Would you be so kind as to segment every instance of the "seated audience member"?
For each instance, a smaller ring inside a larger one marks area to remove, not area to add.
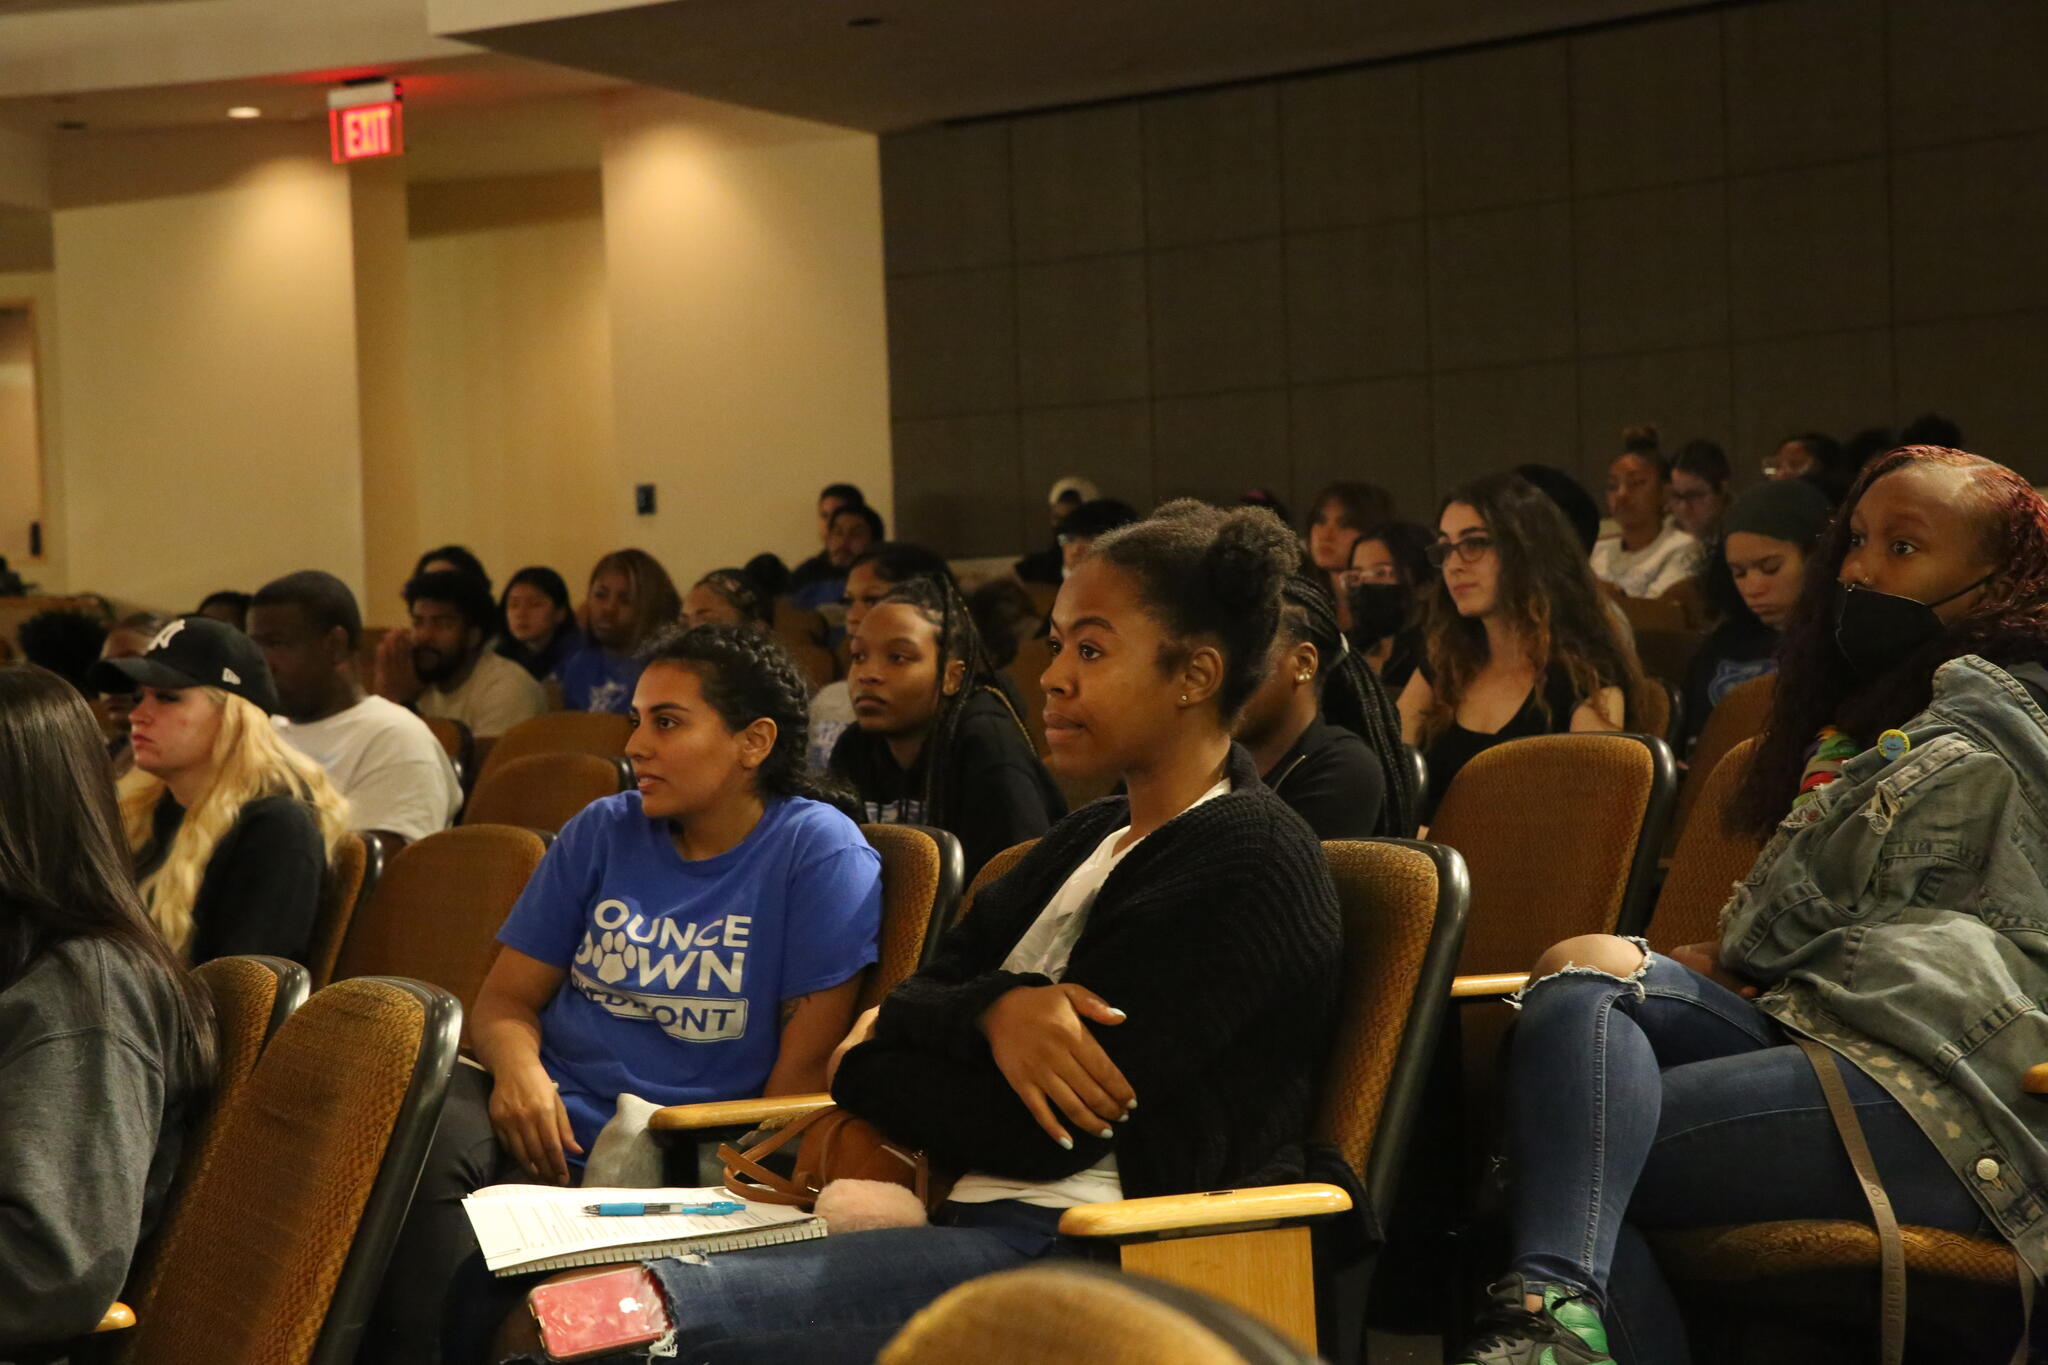
[[[1096,500],[1100,495],[1096,485],[1082,476],[1070,475],[1057,480],[1051,487],[1048,498],[1049,517],[1054,539],[1050,546],[1027,555],[1013,566],[1013,572],[1021,582],[1057,585],[1062,579],[1065,561],[1057,536],[1061,523],[1066,516],[1085,502]]]
[[[280,705],[263,653],[246,634],[196,614],[169,622],[142,657],[106,661],[96,666],[96,684],[116,688],[123,677],[142,692],[130,716],[135,765],[143,777],[123,785],[122,813],[144,901],[164,939],[194,965],[222,956],[255,953],[304,962],[325,875],[335,847],[349,831],[348,807],[319,765],[285,743],[270,721]]]
[[[250,633],[271,671],[281,712],[274,722],[287,743],[320,765],[349,804],[352,827],[359,831],[385,831],[412,842],[451,825],[462,802],[462,792],[446,750],[419,716],[385,698],[364,693],[357,674],[356,654],[362,630],[358,606],[350,589],[335,576],[318,571],[302,571],[265,584],[253,598]]]
[[[1267,677],[1247,701],[1237,723],[1236,740],[1248,750],[1266,786],[1282,797],[1322,840],[1414,835],[1419,794],[1409,792],[1399,716],[1377,678],[1337,628],[1334,604],[1316,577],[1295,573],[1285,584],[1281,622],[1272,647]]]
[[[2048,927],[2036,794],[2048,787],[2048,739],[2036,709],[2048,699],[2048,505],[2012,471],[1958,451],[1915,446],[1885,455],[1864,471],[1823,540],[1786,630],[1774,711],[1736,806],[1739,829],[1770,844],[1722,913],[1721,940],[1654,955],[1634,941],[1592,935],[1548,949],[1523,995],[1507,1086],[1514,1188],[1510,1255],[1483,1346],[1464,1361],[1686,1361],[1687,1335],[1643,1232],[1784,1220],[1869,1221],[1869,1209],[1815,1068],[1837,1071],[1899,1223],[2011,1240],[2025,1277],[2048,1272],[2040,1197],[2048,1167],[2021,1073],[2041,1057],[2038,1001],[2048,994],[2048,972],[2037,950]],[[1988,1325],[1977,1344],[1990,1351],[2017,1325]],[[1896,728],[1906,744],[1871,747]]]
[[[1391,696],[1398,696],[1422,658],[1423,646],[1421,618],[1424,593],[1438,575],[1427,554],[1436,536],[1426,528],[1409,522],[1391,521],[1374,526],[1354,542],[1339,583],[1349,605],[1352,626],[1346,637]]]
[[[163,941],[137,897],[96,723],[75,690],[38,668],[0,666],[0,1096],[0,1286],[0,1358],[22,1363],[75,1359],[66,1344],[90,1332],[122,1292],[136,1247],[152,1233],[164,1208],[212,1068],[214,1029],[208,998]]]
[[[830,518],[824,553],[830,572],[794,586],[789,599],[799,607],[821,610],[835,608],[843,596],[846,573],[857,559],[875,545],[885,541],[884,524],[878,512],[862,503],[843,506]]]
[[[1669,502],[1673,524],[1705,545],[1717,538],[1731,497],[1729,489],[1732,471],[1725,453],[1718,444],[1702,438],[1687,442],[1673,462],[1670,483]]]
[[[1337,1005],[1342,949],[1336,894],[1312,832],[1269,790],[1229,735],[1237,711],[1263,674],[1279,613],[1280,586],[1299,558],[1298,541],[1268,513],[1175,503],[1143,523],[1106,535],[1060,589],[1047,687],[1053,761],[1074,778],[1122,777],[1128,791],[1068,815],[1007,875],[988,886],[928,964],[858,1023],[843,1045],[831,1091],[839,1104],[962,1177],[928,1226],[865,1231],[715,1256],[705,1265],[655,1260],[683,1360],[729,1360],[773,1343],[811,1349],[743,1357],[869,1360],[908,1316],[957,1283],[1056,1252],[1061,1212],[1082,1203],[1298,1180]]]
[[[1737,499],[1727,516],[1716,562],[1703,571],[1705,596],[1719,609],[1720,621],[1695,657],[1685,683],[1686,731],[1681,752],[1688,751],[1713,708],[1738,684],[1775,671],[1779,635],[1800,596],[1808,559],[1832,516],[1825,495],[1804,480],[1771,481],[1753,487]]]
[[[70,609],[50,609],[36,613],[21,623],[17,633],[17,642],[24,660],[57,675],[84,695],[89,695],[88,675],[99,658],[109,633],[107,626],[90,615]]]
[[[563,661],[556,671],[567,710],[628,714],[641,667],[637,654],[649,640],[679,621],[682,601],[665,569],[653,556],[639,549],[623,549],[603,556],[591,572],[583,612],[586,645]]]
[[[683,598],[680,622],[686,626],[723,625],[765,628],[771,623],[772,611],[769,601],[740,568],[722,568],[704,575]]]
[[[498,934],[504,946],[479,993],[469,1032],[482,1069],[458,1066],[415,1200],[391,1263],[366,1355],[384,1363],[469,1359],[480,1347],[461,1326],[443,1343],[444,1310],[475,1317],[485,1342],[508,1305],[481,1272],[466,1288],[457,1267],[482,1268],[461,1198],[483,1185],[506,1181],[577,1183],[585,1157],[624,1093],[665,1105],[821,1090],[828,1060],[851,1022],[862,970],[878,958],[880,858],[804,769],[806,687],[791,660],[768,635],[714,626],[670,630],[650,644],[632,703],[634,729],[626,747],[639,787],[592,804],[566,824]]]
[[[1424,805],[1425,823],[1465,763],[1488,747],[1527,735],[1620,728],[1641,697],[1642,679],[1633,654],[1622,644],[1569,527],[1554,503],[1518,475],[1504,472],[1477,480],[1446,500],[1431,555],[1441,567],[1441,585],[1430,593],[1425,660],[1399,698],[1405,740],[1425,750],[1431,787]]]
[[[1655,427],[1636,426],[1623,429],[1624,452],[1610,464],[1607,489],[1609,511],[1619,526],[1619,533],[1596,542],[1591,559],[1594,575],[1625,597],[1653,598],[1691,577],[1697,569],[1700,551],[1699,542],[1666,520],[1666,505],[1670,489],[1670,468],[1659,448]]]
[[[524,567],[512,576],[499,602],[497,638],[494,647],[496,653],[520,665],[537,681],[545,682],[555,675],[561,663],[587,643],[576,623],[567,586],[559,574],[549,567]]]
[[[461,721],[478,739],[495,739],[517,724],[549,709],[545,691],[524,668],[489,647],[498,616],[485,581],[462,571],[435,570],[415,578],[405,588],[411,626],[387,633],[376,651],[376,692],[389,700],[412,707],[420,716]]]
[[[487,596],[491,591],[492,579],[477,556],[464,546],[451,544],[428,551],[418,558],[412,574],[413,579],[430,572],[459,572],[469,574],[482,582]]]
[[[792,595],[821,581],[843,578],[843,566],[835,567],[831,561],[829,544],[832,520],[838,512],[848,507],[865,505],[864,495],[857,486],[847,483],[836,483],[827,486],[820,492],[816,506],[820,552],[799,564],[792,572],[787,591]]]
[[[1038,608],[1020,582],[1011,578],[997,578],[984,583],[966,596],[967,605],[992,667],[1001,670],[1007,669],[1015,662],[1023,642],[1034,635],[1040,622]]]
[[[831,755],[830,772],[854,788],[870,822],[932,825],[952,832],[961,841],[969,880],[996,852],[1039,836],[1066,813],[1064,798],[1046,771],[1013,704],[997,687],[968,610],[949,580],[922,576],[899,586],[868,610],[850,640],[849,684],[858,725],[842,733]]]
[[[905,542],[886,542],[865,551],[848,572],[843,603],[847,633],[857,630],[867,611],[896,587],[920,576],[952,581],[951,571],[943,557],[923,547]],[[856,720],[848,680],[840,679],[819,690],[812,699],[809,713],[810,733],[807,763],[814,772],[826,772],[834,745]]]
[[[1356,538],[1372,526],[1391,520],[1394,514],[1392,497],[1383,489],[1369,483],[1339,481],[1322,488],[1311,503],[1308,523],[1304,528],[1302,540],[1313,565],[1327,576],[1333,596],[1341,593],[1336,578],[1348,565],[1348,550]],[[1340,625],[1347,630],[1352,628],[1348,603],[1338,596]]]
[[[1057,537],[1062,556],[1061,573],[1063,579],[1088,551],[1097,539],[1115,529],[1139,521],[1138,514],[1130,505],[1119,500],[1106,498],[1087,501],[1074,508],[1061,522]]]
[[[239,630],[245,630],[250,596],[241,592],[224,590],[209,594],[200,604],[195,613],[234,627]]]
[[[116,691],[97,690],[97,694],[105,720],[103,727],[116,779],[124,776],[134,767],[129,735],[129,719],[138,694],[128,681],[116,674],[123,687]],[[100,660],[141,657],[166,622],[165,618],[150,612],[138,612],[120,620],[109,630],[100,652]],[[107,676],[102,672],[88,672],[88,681],[98,678],[94,688],[103,687]]]
[[[771,603],[789,593],[793,573],[780,557],[770,552],[765,552],[750,559],[744,567],[743,572],[749,580],[755,584],[765,599]]]

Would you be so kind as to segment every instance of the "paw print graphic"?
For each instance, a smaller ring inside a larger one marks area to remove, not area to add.
[[[632,969],[639,963],[645,952],[642,947],[631,942],[621,931],[607,931],[600,937],[595,956],[598,980],[610,986],[624,980]]]

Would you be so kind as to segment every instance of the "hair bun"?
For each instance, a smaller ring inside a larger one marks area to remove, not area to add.
[[[1648,454],[1657,452],[1661,447],[1661,437],[1657,426],[1649,423],[1639,423],[1625,426],[1620,430],[1622,448],[1625,453]]]
[[[1240,507],[1220,515],[1212,542],[1203,556],[1202,566],[1209,590],[1230,609],[1251,612],[1270,608],[1278,602],[1282,587],[1301,559],[1298,537],[1271,511],[1261,507]]]

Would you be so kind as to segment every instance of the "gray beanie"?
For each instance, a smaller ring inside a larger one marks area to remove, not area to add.
[[[1828,525],[1833,510],[1824,492],[1802,479],[1765,481],[1740,494],[1724,518],[1722,534],[1750,533],[1811,548]]]

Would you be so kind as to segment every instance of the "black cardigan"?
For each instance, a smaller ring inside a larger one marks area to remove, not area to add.
[[[1185,812],[1144,839],[1105,879],[1063,979],[1086,986],[1129,1016],[1121,1025],[1090,1027],[1137,1093],[1138,1109],[1109,1141],[1068,1126],[1076,1145],[1066,1152],[1045,1135],[999,1071],[978,1025],[982,1012],[1012,987],[1049,984],[1045,975],[1003,972],[1001,962],[1072,872],[1112,832],[1129,824],[1128,800],[1113,796],[1088,805],[1057,824],[1011,872],[983,890],[969,915],[945,937],[934,960],[885,998],[872,1040],[847,1053],[832,1088],[835,1100],[948,1168],[1051,1181],[1089,1168],[1114,1149],[1125,1194],[1136,1197],[1298,1180],[1340,998],[1341,924],[1335,888],[1314,836],[1297,814],[1261,784],[1246,751],[1233,745],[1227,767],[1233,792]]]

